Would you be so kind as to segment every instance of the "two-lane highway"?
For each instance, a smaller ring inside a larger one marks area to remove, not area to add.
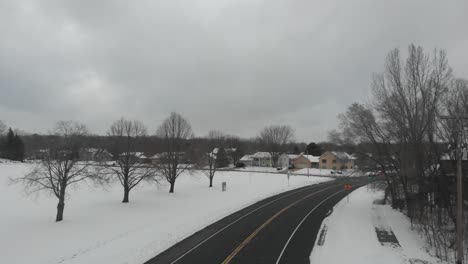
[[[261,201],[230,215],[190,236],[147,262],[148,264],[161,263],[261,263],[309,263],[309,256],[323,220],[334,205],[354,189],[365,184],[366,180],[361,178],[348,178],[304,187],[276,195]],[[344,183],[351,183],[353,188],[348,191],[344,189]]]

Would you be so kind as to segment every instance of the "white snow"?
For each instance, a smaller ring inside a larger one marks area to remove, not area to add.
[[[321,156],[305,155],[301,155],[303,156],[311,162],[315,163],[319,163],[320,157]],[[298,157],[301,156],[300,154]]]
[[[98,263],[142,263],[189,235],[217,220],[243,207],[274,194],[301,186],[331,180],[326,178],[295,176],[290,178],[289,187],[286,174],[275,174],[240,172],[218,172],[214,179],[214,188],[208,188],[208,180],[202,173],[184,174],[177,181],[174,194],[168,194],[168,185],[158,186],[145,183],[130,192],[130,204],[121,204],[122,188],[116,183],[105,190],[101,187],[85,183],[70,191],[71,195],[66,202],[64,221],[55,224],[56,199],[47,195],[41,195],[36,198],[24,195],[20,185],[8,185],[8,177],[17,177],[29,171],[31,164],[3,163],[0,166],[0,254],[2,263],[83,263],[87,264]],[[220,191],[222,181],[227,181],[227,192]]]
[[[322,246],[318,245],[319,235],[310,257],[311,263],[323,263],[332,264],[336,263],[359,264],[368,264],[423,263],[439,263],[439,260],[429,255],[424,248],[425,242],[415,231],[411,230],[411,226],[406,216],[386,205],[373,204],[374,200],[383,198],[383,191],[375,191],[366,187],[362,187],[350,194],[349,201],[345,198],[336,205],[331,216],[325,219],[322,225],[321,230],[326,226],[327,232]],[[383,246],[378,240],[376,234],[375,227],[384,227],[392,230],[402,247],[387,245]]]

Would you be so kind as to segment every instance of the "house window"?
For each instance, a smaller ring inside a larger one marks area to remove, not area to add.
[[[328,160],[324,159],[323,158],[322,163],[327,163],[327,161]]]
[[[333,160],[332,163],[335,164],[336,164],[336,160]]]
[[[336,166],[333,166],[333,170],[336,170]]]

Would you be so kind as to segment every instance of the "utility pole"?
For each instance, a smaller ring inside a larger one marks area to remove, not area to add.
[[[457,232],[457,259],[456,264],[463,264],[464,254],[464,242],[463,244],[464,236],[464,219],[463,212],[464,214],[463,205],[463,197],[462,193],[463,187],[462,164],[463,153],[462,151],[463,131],[463,127],[462,120],[467,120],[468,116],[442,116],[441,119],[454,120],[457,122],[458,127],[456,131],[457,133],[456,141],[457,149],[457,168],[456,172],[457,176],[457,216],[456,220]]]

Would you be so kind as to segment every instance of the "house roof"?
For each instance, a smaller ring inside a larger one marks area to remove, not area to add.
[[[235,152],[237,149],[238,148],[224,148],[226,152]],[[219,148],[214,148],[211,153],[213,154],[217,154],[219,150]]]
[[[157,153],[150,157],[148,158],[151,159],[159,159],[169,154],[167,153],[169,152],[160,152],[162,153]],[[184,155],[186,153],[184,152],[176,152],[180,155]]]
[[[252,158],[271,158],[271,154],[268,152],[258,152],[254,153],[252,156],[251,154]]]
[[[133,155],[137,158],[146,159],[149,157],[145,156],[144,152],[128,152],[129,155]],[[121,153],[120,155],[125,155],[125,153]]]
[[[85,148],[81,150],[84,152],[86,152],[94,154],[101,153],[110,154],[107,150],[103,149],[91,148]]]
[[[253,160],[252,155],[245,155],[238,161],[249,161]]]
[[[303,156],[311,162],[316,163],[318,163],[320,159],[320,156],[306,155],[300,155]]]
[[[295,159],[299,156],[301,155],[297,154],[288,154],[284,153],[280,156],[287,156],[289,160],[290,158],[291,160]]]
[[[335,155],[338,159],[343,160],[347,160],[353,158],[348,153],[344,152],[335,151],[331,151],[332,154]]]

